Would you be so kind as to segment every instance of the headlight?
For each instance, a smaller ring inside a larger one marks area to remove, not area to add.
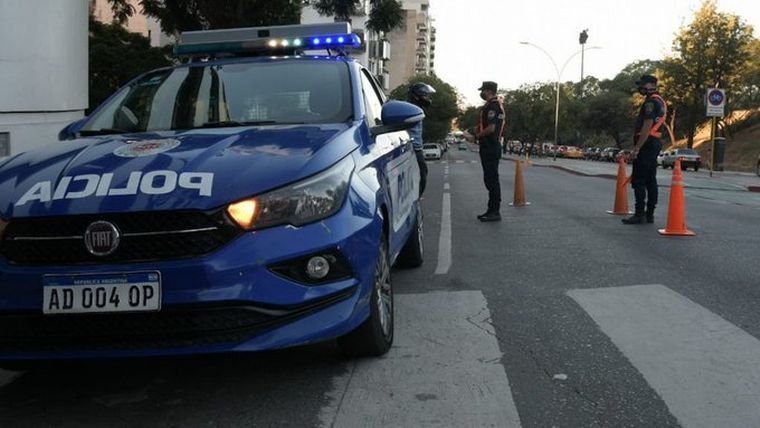
[[[285,224],[300,226],[320,220],[335,214],[341,207],[347,193],[354,164],[352,157],[348,156],[329,169],[302,181],[274,191],[230,204],[227,208],[228,215],[242,228],[247,230],[258,229]]]

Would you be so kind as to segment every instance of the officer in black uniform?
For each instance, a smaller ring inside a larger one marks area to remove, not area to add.
[[[471,139],[477,141],[480,147],[479,151],[484,177],[484,183],[489,194],[487,210],[484,214],[477,216],[479,220],[484,222],[501,221],[500,211],[501,199],[501,193],[498,170],[501,157],[501,149],[500,140],[504,131],[505,119],[505,112],[501,102],[497,96],[497,83],[489,81],[484,81],[479,89],[481,92],[480,96],[486,103],[481,109],[480,122]]]
[[[657,92],[657,77],[650,75],[643,75],[637,83],[639,93],[646,97],[640,108],[634,136],[634,147],[630,156],[633,163],[633,169],[631,182],[635,195],[635,214],[621,221],[626,224],[654,223],[654,211],[658,201],[658,186],[656,178],[657,167],[656,159],[662,147],[661,139],[661,129],[664,124],[667,113],[667,107],[665,101]]]

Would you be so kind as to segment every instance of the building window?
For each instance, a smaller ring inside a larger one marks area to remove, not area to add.
[[[6,132],[0,132],[0,158],[10,156],[10,133]]]

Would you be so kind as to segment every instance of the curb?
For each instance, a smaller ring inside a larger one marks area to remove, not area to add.
[[[537,167],[557,169],[574,175],[586,177],[602,178],[616,180],[618,176],[611,174],[593,174],[581,172],[565,166],[559,165],[547,165],[534,163],[532,166]],[[737,185],[737,189],[720,189],[705,187],[688,186],[686,189],[709,190],[739,192],[747,191],[748,192],[760,193],[760,186],[745,186]],[[659,184],[659,187],[668,188],[672,187],[668,184]],[[515,161],[515,159],[502,157],[502,160]],[[740,189],[742,186],[744,190]]]

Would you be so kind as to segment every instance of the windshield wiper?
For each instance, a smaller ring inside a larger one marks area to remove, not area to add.
[[[213,128],[230,127],[247,126],[266,125],[277,124],[278,122],[270,120],[264,121],[225,121],[207,122],[195,128]]]
[[[110,134],[117,134],[132,133],[136,131],[131,131],[122,129],[112,128],[103,128],[95,130],[81,130],[77,132],[83,136],[107,135]]]

